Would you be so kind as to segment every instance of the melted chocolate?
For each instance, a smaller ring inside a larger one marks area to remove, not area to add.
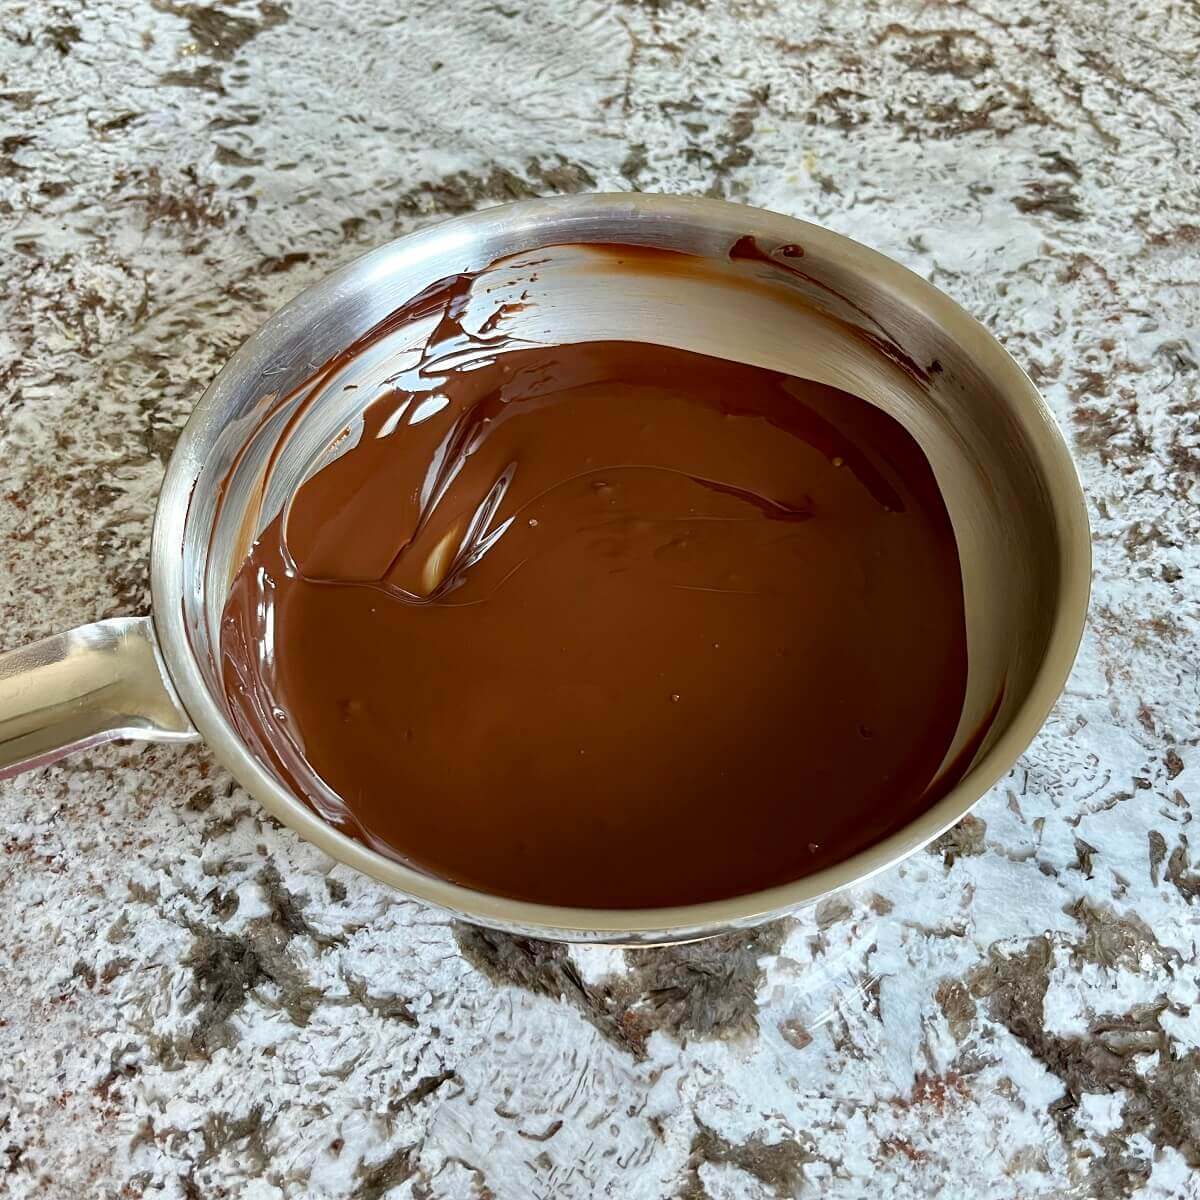
[[[962,585],[953,531],[930,467],[908,432],[873,405],[835,389],[696,354],[642,343],[605,342],[509,351],[374,402],[356,444],[310,478],[260,536],[233,585],[221,631],[230,712],[243,733],[324,815],[377,848],[458,883],[526,900],[593,907],[668,906],[721,898],[786,882],[841,860],[901,827],[929,805],[960,716],[967,672]],[[443,313],[430,345],[460,336],[467,284],[461,276],[420,296],[421,311]]]

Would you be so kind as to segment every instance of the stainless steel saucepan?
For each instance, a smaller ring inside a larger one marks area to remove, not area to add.
[[[151,561],[153,616],[102,621],[0,655],[0,778],[108,740],[203,741],[268,811],[335,858],[407,894],[481,924],[544,937],[629,943],[688,938],[765,920],[856,883],[900,860],[952,826],[1011,767],[1043,723],[1066,680],[1081,636],[1089,592],[1090,542],[1084,500],[1067,448],[1036,388],[992,336],[935,287],[881,255],[827,230],[790,218],[720,201],[618,193],[535,200],[487,210],[425,229],[366,254],[292,300],[243,345],[200,399],[173,452],[157,507]],[[294,793],[234,730],[221,684],[218,623],[230,584],[253,539],[345,430],[353,428],[390,362],[419,344],[420,330],[398,329],[340,368],[336,384],[308,402],[318,370],[417,293],[441,278],[476,270],[497,295],[514,286],[529,294],[512,333],[534,341],[639,340],[704,352],[826,382],[865,397],[896,416],[921,443],[942,488],[958,540],[967,616],[969,672],[965,709],[954,748],[970,764],[950,792],[899,832],[840,864],[771,890],[680,908],[612,911],[544,906],[470,890],[387,857],[338,831]],[[731,261],[730,249],[749,236],[768,249],[783,246],[803,270],[774,270],[769,262]],[[630,255],[637,269],[587,247],[615,243],[686,252],[695,269],[675,270],[679,255]]]

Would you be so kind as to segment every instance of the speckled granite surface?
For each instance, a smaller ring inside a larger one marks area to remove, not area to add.
[[[703,0],[413,3],[247,0],[238,4],[5,1],[0,27],[0,639],[7,646],[103,615],[145,610],[148,527],[164,461],[193,401],[226,356],[280,301],[361,249],[442,215],[518,196],[596,187],[717,193],[808,217],[867,241],[936,281],[990,325],[1038,380],[1071,437],[1093,508],[1096,572],[1091,628],[1066,696],[1022,763],[953,834],[856,896],[727,943],[644,953],[560,949],[460,929],[331,863],[268,820],[198,748],[111,748],[0,786],[0,1193],[6,1196],[475,1198],[1200,1196],[1200,841],[1191,825],[1200,786],[1200,625],[1197,572],[1200,375],[1200,12],[1193,3],[807,3]]]

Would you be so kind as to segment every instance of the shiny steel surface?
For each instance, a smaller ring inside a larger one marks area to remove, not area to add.
[[[954,823],[1015,761],[1039,728],[1064,684],[1076,652],[1087,604],[1091,549],[1083,500],[1067,448],[1034,386],[987,331],[927,282],[863,246],[804,222],[723,202],[625,194],[528,201],[453,220],[379,248],[306,291],[268,321],[236,354],[200,400],[178,444],[159,499],[152,553],[154,623],[171,680],[194,725],[224,764],[274,815],[336,858],[414,897],[490,926],[565,939],[643,942],[690,938],[766,919],[861,880],[910,854]],[[680,346],[820,380],[867,397],[900,419],[923,446],[947,500],[962,558],[971,663],[966,709],[955,743],[973,762],[956,787],[903,831],[838,866],[766,892],[680,909],[598,911],[541,906],[470,891],[404,866],[335,831],[295,796],[243,744],[228,720],[215,655],[219,617],[231,579],[254,536],[346,430],[351,438],[372,388],[421,337],[421,330],[400,330],[345,370],[288,430],[312,372],[420,290],[445,275],[484,268],[496,258],[537,250],[538,264],[509,264],[490,281],[501,289],[516,280],[533,302],[510,332],[546,342],[623,337]],[[585,250],[588,242],[621,243],[687,251],[704,270],[624,271]],[[803,246],[803,276],[731,267],[727,251],[744,235]],[[919,365],[915,375],[873,348],[882,336]],[[146,736],[160,729],[142,726],[107,736]]]
[[[199,738],[177,700],[163,666],[149,617],[129,617],[105,620],[53,636],[0,655],[0,780],[58,759],[69,753],[121,737],[152,741],[187,741]]]

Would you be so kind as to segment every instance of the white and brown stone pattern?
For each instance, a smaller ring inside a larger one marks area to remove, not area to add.
[[[0,27],[0,633],[5,647],[101,616],[146,610],[149,524],[164,462],[192,404],[225,357],[282,300],[363,249],[444,215],[516,197],[597,188],[720,194],[813,219],[875,245],[935,281],[985,321],[1038,380],[1072,442],[1093,510],[1096,568],[1091,624],[1075,674],[1047,727],[1012,773],[941,843],[849,898],[751,934],[671,951],[568,950],[462,928],[335,865],[265,816],[199,748],[106,748],[0,787],[0,1187],[5,1196],[461,1198],[1092,1197],[1200,1196],[1200,835],[1191,828],[1200,782],[1200,626],[1197,573],[1200,376],[1200,14],[1195,5],[1015,0],[866,4],[739,2],[242,0],[238,3],[5,0]]]

